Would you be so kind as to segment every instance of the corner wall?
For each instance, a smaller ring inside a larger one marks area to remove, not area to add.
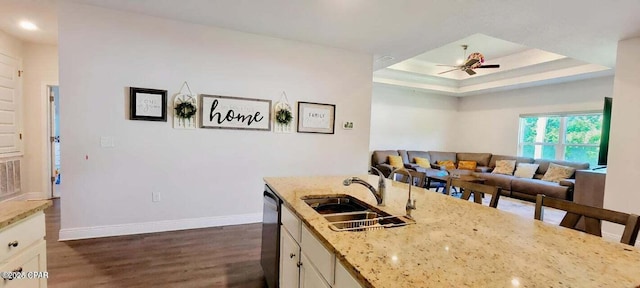
[[[636,185],[636,180],[640,178],[640,172],[638,148],[640,144],[640,133],[638,133],[638,123],[640,123],[640,96],[640,82],[638,78],[640,74],[640,57],[638,53],[640,46],[640,38],[633,38],[618,42],[616,73],[614,80],[613,101],[606,183],[605,189],[604,208],[631,213],[640,214],[640,194]],[[606,223],[603,227],[604,233],[621,235],[623,231],[621,227]]]
[[[405,89],[397,88],[376,84],[373,89],[373,95],[371,109],[371,137],[370,150],[397,150],[401,149],[408,150],[447,150],[452,144],[453,127],[457,117],[458,97],[440,95]]]
[[[61,95],[62,168],[64,172],[60,239],[70,239],[172,230],[262,221],[263,181],[264,176],[363,174],[367,172],[372,81],[372,56],[308,44],[77,4],[62,3],[59,13],[60,91]],[[214,129],[174,130],[170,122],[128,121],[128,86],[165,89],[171,97],[176,93],[185,80],[196,93],[279,100],[281,91],[285,90],[292,105],[302,101],[336,104],[336,130],[334,135],[298,133],[278,134],[271,132]],[[114,137],[115,148],[100,148],[101,136]],[[353,121],[357,127],[352,130],[341,130],[342,121]],[[152,191],[161,193],[161,202],[152,202]]]

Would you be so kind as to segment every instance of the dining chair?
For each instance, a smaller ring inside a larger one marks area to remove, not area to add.
[[[422,188],[425,187],[426,177],[426,173],[412,170],[396,170],[393,172],[394,174],[392,177],[393,180],[405,183],[409,183],[410,181],[408,175],[410,174],[413,180],[413,181],[412,185],[417,186]]]
[[[634,246],[640,229],[640,218],[638,215],[621,212],[595,207],[579,204],[573,202],[544,196],[543,194],[538,194],[536,200],[535,215],[535,219],[539,220],[543,220],[543,207],[549,207],[561,210],[566,211],[566,215],[561,221],[560,226],[581,231],[575,227],[582,216],[584,217],[585,229],[583,232],[602,237],[601,226],[602,220],[619,224],[625,226],[620,242],[626,244]]]
[[[457,187],[461,189],[462,194],[461,199],[465,200],[469,200],[472,193],[474,194],[474,202],[482,205],[482,195],[487,194],[491,195],[489,206],[493,208],[497,208],[498,203],[501,193],[501,188],[499,187],[487,185],[465,181],[451,177],[448,178],[446,186],[445,191],[449,191],[453,187]]]

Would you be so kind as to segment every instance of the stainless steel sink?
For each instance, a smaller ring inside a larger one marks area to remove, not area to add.
[[[351,196],[345,195],[338,196],[321,196],[303,197],[303,200],[315,210],[324,216],[330,224],[330,228],[335,231],[364,231],[405,226],[416,222],[403,216],[393,216],[366,203]]]
[[[330,197],[323,196],[321,197],[305,197],[303,200],[312,208],[321,214],[329,214],[349,212],[364,211],[370,210],[367,204],[351,196],[345,195],[346,196]]]

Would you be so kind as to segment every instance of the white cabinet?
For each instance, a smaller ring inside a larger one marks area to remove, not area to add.
[[[0,288],[8,288],[12,287],[19,288],[40,288],[47,287],[46,247],[46,243],[44,239],[45,231],[45,222],[44,213],[41,211],[6,227],[0,230],[0,272],[22,272],[21,276],[14,278],[15,274],[8,275],[6,274],[0,275]]]
[[[280,243],[280,288],[360,288],[361,286],[346,270],[337,260],[334,254],[324,247],[324,246],[301,221],[296,215],[283,205],[281,210],[282,214],[281,219],[282,219]]]
[[[280,235],[281,233],[280,240],[281,245],[280,252],[280,287],[285,288],[292,288],[299,287],[299,278],[300,248],[298,244],[282,225]]]
[[[316,270],[312,262],[311,262],[304,252],[301,257],[300,275],[301,283],[300,288],[332,288],[325,281],[325,280],[319,272],[320,271]]]

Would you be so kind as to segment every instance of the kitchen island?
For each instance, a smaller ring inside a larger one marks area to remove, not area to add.
[[[640,250],[627,245],[607,241],[595,236],[535,220],[532,214],[530,219],[445,195],[414,187],[411,194],[417,201],[417,210],[411,211],[416,223],[401,227],[359,232],[337,232],[329,229],[329,222],[300,198],[312,195],[350,195],[375,206],[376,202],[371,192],[361,185],[343,186],[343,180],[348,176],[338,177],[293,177],[265,178],[265,183],[281,197],[284,206],[293,213],[336,259],[363,287],[635,287],[640,285]],[[386,207],[378,207],[391,215],[404,215],[408,192],[407,184],[387,180]],[[377,187],[378,176],[362,175],[362,179]]]

